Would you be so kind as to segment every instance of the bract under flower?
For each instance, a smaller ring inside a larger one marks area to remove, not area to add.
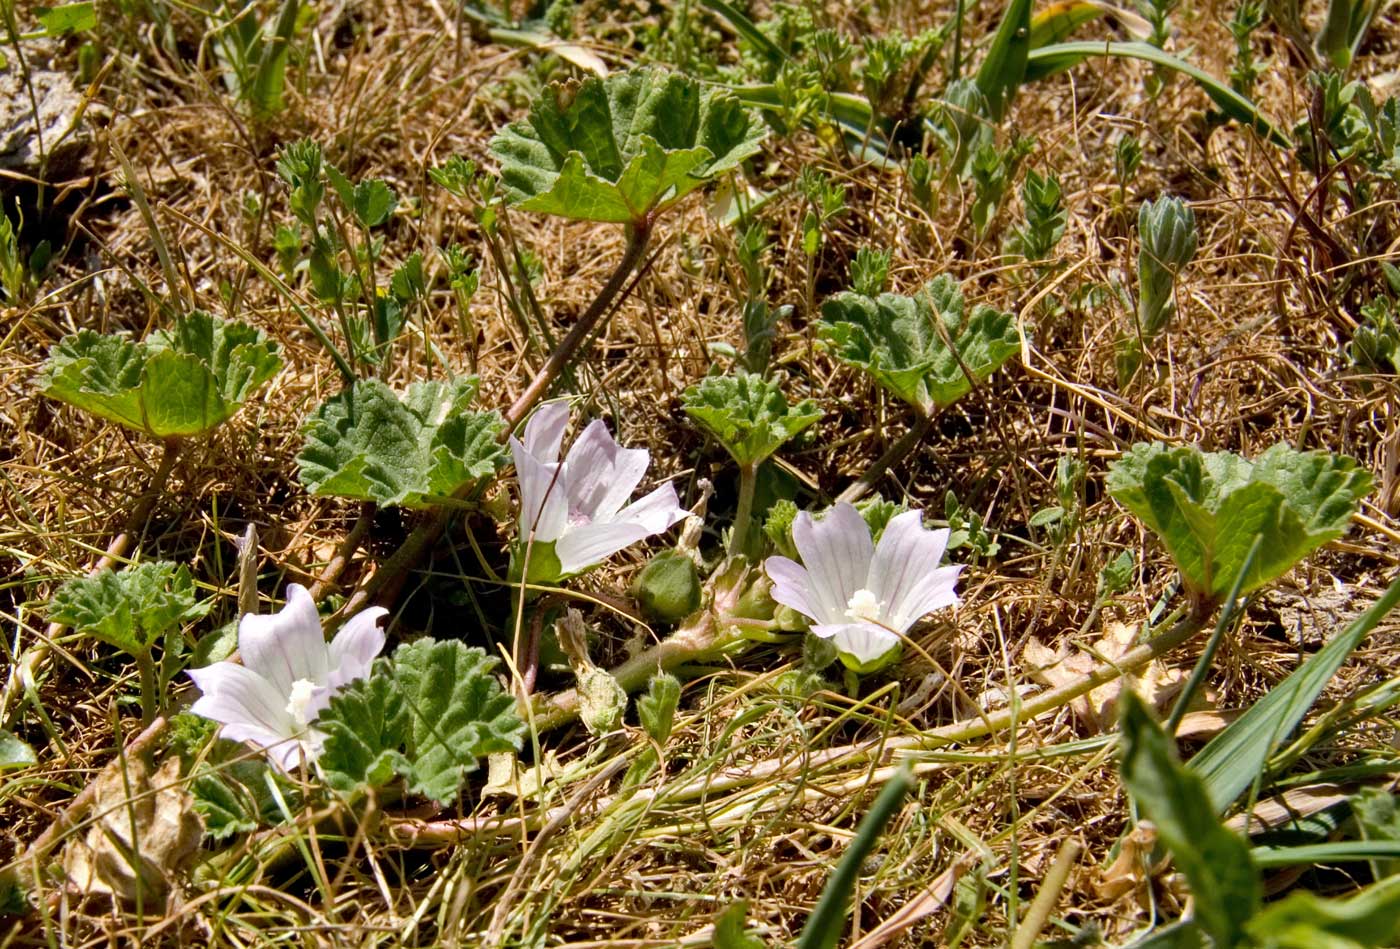
[[[812,633],[833,640],[845,665],[861,672],[872,671],[893,659],[906,631],[925,614],[959,602],[954,586],[962,566],[939,567],[950,531],[923,529],[921,511],[908,511],[891,518],[877,546],[872,543],[870,528],[852,504],[840,503],[819,522],[806,512],[799,513],[793,523],[792,537],[803,564],[782,556],[769,557],[764,566],[773,582],[772,598],[813,620]]]
[[[262,748],[283,771],[290,772],[303,760],[313,763],[319,754],[322,735],[310,726],[340,687],[366,676],[386,639],[377,621],[388,612],[379,606],[363,610],[350,619],[329,644],[325,640],[321,622],[309,592],[297,583],[288,585],[286,606],[274,615],[244,614],[239,623],[238,640],[242,664],[225,661],[187,672],[203,693],[189,710],[221,723],[220,736],[235,741],[245,741]]]
[[[594,566],[621,549],[664,530],[686,516],[672,485],[667,482],[632,504],[625,504],[645,474],[650,459],[647,450],[621,448],[601,420],[594,420],[579,435],[562,461],[558,460],[569,415],[567,402],[552,402],[540,407],[525,426],[523,441],[512,437],[510,443],[520,487],[520,541],[522,548],[533,533],[530,576],[542,580],[534,562],[537,556],[543,563],[557,556],[559,577],[576,574]]]

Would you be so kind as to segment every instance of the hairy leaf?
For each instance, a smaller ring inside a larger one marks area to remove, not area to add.
[[[421,640],[400,646],[393,655],[395,680],[401,687],[411,720],[411,750],[405,761],[409,789],[446,806],[456,798],[464,774],[477,768],[477,759],[491,753],[519,750],[526,727],[517,715],[514,697],[502,691],[491,672],[497,661],[478,648],[470,648],[456,641]]]
[[[1223,597],[1243,566],[1257,535],[1264,539],[1242,586],[1242,594],[1257,589],[1285,572],[1306,554],[1343,533],[1360,499],[1371,489],[1371,476],[1350,459],[1320,451],[1299,452],[1283,444],[1272,446],[1253,463],[1231,453],[1203,453],[1193,447],[1169,447],[1161,443],[1139,443],[1109,469],[1108,492],[1158,534],[1190,587],[1215,599]]]
[[[509,125],[495,136],[490,147],[501,166],[501,183],[508,200],[522,208],[579,219],[614,222],[639,222],[650,213],[668,206],[757,151],[764,127],[731,95],[677,74],[644,68],[577,83],[553,84],[536,99],[527,120]]]
[[[52,350],[40,380],[44,394],[140,432],[161,438],[204,434],[232,416],[281,366],[277,345],[258,329],[196,311],[178,320],[172,330],[156,332],[140,343],[87,330],[63,338]]]
[[[370,676],[353,682],[336,693],[316,721],[316,727],[326,735],[318,765],[328,785],[347,794],[366,787],[383,786],[404,770],[403,750],[410,738],[410,713],[399,684],[384,660],[378,660]]]
[[[498,413],[469,411],[478,386],[474,376],[449,382],[430,381],[411,384],[402,398],[379,380],[363,380],[322,404],[303,425],[305,444],[297,459],[300,480],[312,493],[375,501],[381,505],[422,506],[451,495],[473,481],[493,475],[506,456],[496,439],[504,423]]]
[[[336,694],[314,724],[326,736],[318,764],[329,785],[343,792],[381,786],[396,776],[405,778],[409,789],[445,806],[457,798],[464,774],[476,769],[478,759],[488,754],[519,750],[524,731],[513,697],[503,692],[491,672],[497,661],[480,650],[455,641],[436,642],[427,638],[398,647],[391,660],[378,660],[372,676],[352,683]]]
[[[757,465],[765,460],[787,441],[819,419],[823,413],[814,400],[806,399],[794,406],[789,404],[778,383],[741,370],[734,376],[711,376],[684,391],[683,403],[686,413],[717,439],[741,466]]]
[[[149,562],[129,567],[120,572],[106,570],[94,576],[70,580],[55,592],[48,611],[49,618],[133,655],[146,655],[158,640],[184,623],[205,615],[211,607],[211,600],[197,601],[193,579],[187,567],[167,562]]]
[[[913,297],[884,292],[876,298],[846,291],[825,301],[818,330],[839,358],[870,373],[883,387],[927,415],[958,400],[1019,350],[1020,338],[1010,315],[979,304],[967,317],[962,291],[949,275],[941,275]]]
[[[1141,698],[1127,689],[1120,700],[1122,711],[1122,780],[1144,816],[1155,823],[1162,843],[1170,850],[1176,864],[1190,884],[1195,903],[1195,921],[1213,937],[1216,946],[1239,945],[1246,924],[1258,909],[1262,899],[1262,888],[1246,842],[1223,826],[1215,815],[1202,780],[1179,763],[1167,735],[1152,718]]]
[[[668,672],[655,675],[650,681],[648,693],[637,700],[638,715],[644,729],[651,738],[659,744],[664,745],[670,734],[681,691],[679,680]]]

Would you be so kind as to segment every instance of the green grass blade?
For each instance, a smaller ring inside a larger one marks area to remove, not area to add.
[[[786,53],[764,34],[751,19],[724,0],[701,0],[701,5],[728,23],[733,30],[754,47],[757,52],[775,66],[781,65],[787,58]]]
[[[1274,868],[1318,864],[1331,864],[1400,858],[1400,841],[1370,840],[1354,840],[1329,842],[1288,847],[1258,847],[1252,849],[1251,855],[1256,865],[1261,868]]]
[[[823,892],[796,945],[797,949],[834,949],[840,939],[849,899],[863,863],[878,841],[887,823],[893,818],[913,784],[912,772],[907,764],[891,776],[857,829],[856,835],[838,864]]]
[[[1251,127],[1280,147],[1291,147],[1291,141],[1286,133],[1268,118],[1257,105],[1221,81],[1188,62],[1145,43],[1077,41],[1055,44],[1030,51],[1025,71],[1025,81],[1042,78],[1070,68],[1094,56],[1112,56],[1140,59],[1185,75],[1194,80],[1227,116]]]
[[[260,115],[271,115],[280,112],[283,107],[283,93],[288,56],[299,12],[299,0],[285,0],[280,10],[274,34],[264,46],[249,93],[250,100]]]
[[[1213,807],[1220,813],[1254,781],[1281,740],[1296,727],[1328,682],[1347,658],[1400,599],[1400,579],[1391,585],[1377,602],[1346,629],[1315,654],[1205,746],[1187,765],[1204,779]]]
[[[993,118],[1000,121],[1020,85],[1027,79],[1027,68],[1031,39],[1031,0],[1011,0],[975,79],[977,86],[987,98]]]

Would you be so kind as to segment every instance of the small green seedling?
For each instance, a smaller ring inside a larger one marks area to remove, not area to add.
[[[116,572],[106,570],[93,576],[68,581],[55,592],[48,611],[50,620],[73,628],[77,633],[95,638],[134,657],[138,666],[143,721],[150,722],[160,710],[163,686],[178,670],[174,664],[181,651],[180,626],[207,614],[212,601],[197,599],[193,579],[187,567],[166,562],[147,562]],[[152,652],[157,645],[164,645],[166,662],[158,669]]]

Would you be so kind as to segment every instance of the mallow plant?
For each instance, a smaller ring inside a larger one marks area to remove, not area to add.
[[[986,379],[1020,349],[1020,337],[1011,315],[982,304],[968,309],[960,286],[948,275],[940,275],[912,296],[886,292],[872,295],[849,290],[830,297],[822,306],[822,317],[817,327],[821,339],[836,358],[868,374],[881,388],[912,406],[917,417],[914,425],[860,479],[843,493],[840,499],[854,502],[872,487],[887,468],[904,457],[920,441],[938,411],[957,401]]]
[[[457,798],[464,777],[485,754],[518,750],[524,730],[511,697],[503,692],[492,673],[496,660],[460,642],[422,639],[399,646],[389,659],[377,658],[386,641],[379,622],[388,611],[375,607],[354,614],[327,644],[319,615],[307,589],[291,584],[284,609],[272,616],[244,615],[237,630],[242,663],[227,660],[188,672],[202,693],[189,711],[219,723],[218,736],[258,748],[285,774],[303,768],[336,793],[351,800],[369,793],[416,793],[445,806]]]

